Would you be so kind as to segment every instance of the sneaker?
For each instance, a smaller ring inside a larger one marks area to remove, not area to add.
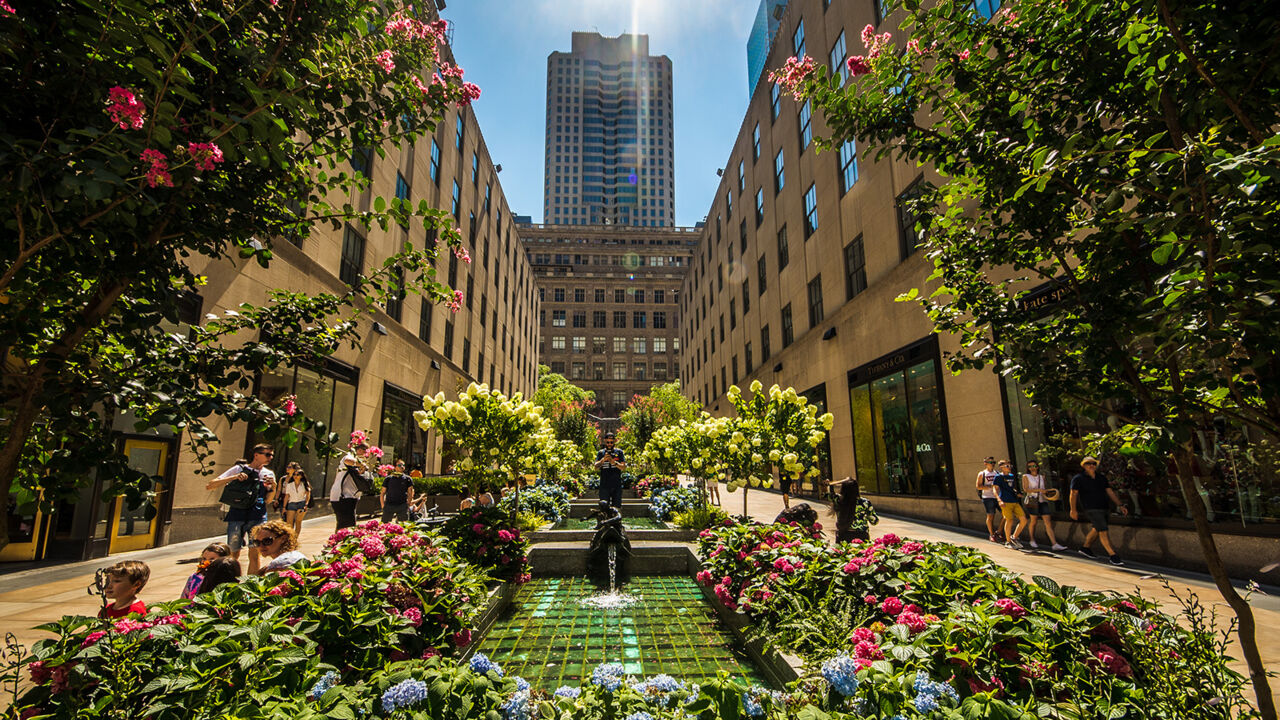
[[[1068,549],[1067,547],[1056,543],[1052,545],[1051,549],[1056,552],[1060,552]]]
[[[1109,559],[1111,565],[1118,566],[1124,566],[1125,564],[1118,554],[1112,554]]]
[[[1014,542],[1006,542],[1005,544],[1004,542],[1004,547],[1008,549],[1016,549],[1013,543]]]
[[[1015,538],[1010,541],[1011,546],[1016,549],[1023,549],[1023,543]]]
[[[1032,540],[1029,542],[1029,546],[1034,549],[1038,549],[1039,547],[1038,543],[1036,541]]]
[[[990,535],[989,536],[989,541],[993,543],[999,542],[998,541],[996,535],[992,534]]]
[[[1083,547],[1078,550],[1079,554],[1089,558],[1095,558],[1096,556],[1094,552],[1090,548],[1086,547]]]

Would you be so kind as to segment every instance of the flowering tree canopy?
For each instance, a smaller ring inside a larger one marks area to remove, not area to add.
[[[241,3],[108,3],[49,0],[19,3],[0,14],[0,83],[14,107],[0,126],[0,200],[6,237],[0,275],[0,331],[5,359],[0,394],[0,499],[8,497],[16,477],[23,491],[49,505],[72,497],[94,468],[133,503],[142,501],[150,481],[128,467],[109,432],[114,416],[125,411],[142,427],[169,426],[182,433],[201,458],[217,438],[205,418],[250,421],[269,440],[315,442],[327,451],[336,440],[322,424],[265,404],[246,394],[255,373],[284,364],[316,360],[360,339],[353,317],[406,290],[456,302],[458,295],[431,279],[436,247],[408,248],[351,280],[349,290],[311,296],[279,289],[261,306],[249,305],[175,333],[181,309],[204,286],[203,268],[212,262],[271,263],[275,238],[304,243],[318,222],[367,228],[443,220],[444,214],[425,205],[375,197],[365,211],[349,201],[371,183],[356,161],[431,132],[448,106],[474,101],[480,90],[462,80],[444,45],[444,24],[419,21],[415,10],[398,0],[253,0]],[[445,226],[440,241],[463,254],[456,229]]]
[[[475,485],[500,485],[525,472],[535,471],[547,444],[554,441],[548,422],[541,415],[542,410],[517,392],[510,398],[483,385],[473,383],[454,401],[446,400],[443,393],[424,398],[422,411],[415,412],[414,419],[423,430],[435,430],[457,443],[464,454],[455,464],[455,469]]]
[[[1196,446],[1220,427],[1238,435],[1280,437],[1280,302],[1280,263],[1276,262],[1275,239],[1280,229],[1280,109],[1279,20],[1273,7],[1202,0],[1135,0],[1128,2],[1005,1],[993,18],[982,17],[969,2],[903,0],[907,18],[898,36],[867,27],[861,35],[866,51],[846,61],[849,83],[831,69],[797,59],[776,75],[783,85],[824,113],[833,136],[826,145],[857,142],[866,156],[898,158],[937,169],[906,193],[903,201],[935,270],[921,301],[940,331],[957,335],[961,349],[948,358],[953,369],[994,365],[1016,378],[1038,404],[1113,416],[1132,451],[1172,456],[1183,497],[1195,499]],[[1254,643],[1252,613],[1223,572],[1202,502],[1187,503],[1214,581],[1240,618],[1241,639],[1264,718],[1277,716]]]
[[[618,446],[631,457],[644,458],[643,452],[654,432],[663,427],[675,424],[682,420],[691,421],[699,418],[700,410],[698,404],[682,395],[678,380],[665,384],[654,386],[647,395],[635,395],[620,416],[621,426],[617,434]]]

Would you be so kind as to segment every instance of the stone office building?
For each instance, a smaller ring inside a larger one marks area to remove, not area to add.
[[[873,162],[861,159],[853,143],[819,153],[812,139],[828,134],[822,118],[769,82],[758,83],[726,160],[724,175],[698,239],[681,297],[684,391],[716,414],[728,413],[727,386],[745,387],[753,380],[790,386],[836,416],[830,442],[831,477],[853,476],[879,510],[985,532],[985,514],[973,484],[985,456],[1008,457],[1020,467],[1033,456],[1045,463],[1051,483],[1064,489],[1076,471],[1083,435],[1107,428],[1107,422],[1056,411],[1047,416],[1029,405],[1017,385],[990,371],[947,372],[941,361],[956,339],[938,335],[918,305],[895,301],[902,292],[924,287],[933,265],[917,249],[914,220],[899,201],[933,171],[890,158]],[[1114,517],[1111,535],[1123,557],[1202,570],[1201,554],[1186,512],[1187,502],[1203,501],[1209,509],[1222,554],[1234,576],[1276,582],[1275,572],[1261,573],[1259,558],[1280,555],[1280,491],[1273,473],[1236,471],[1227,444],[1203,463],[1200,498],[1185,499],[1163,468],[1115,468],[1112,477],[1132,516]],[[900,17],[881,18],[874,0],[829,4],[821,0],[789,0],[765,68],[780,68],[788,57],[808,55],[839,69],[847,55],[861,53],[859,33],[868,24],[901,42]],[[1061,539],[1078,545],[1085,527],[1070,521],[1061,502],[1057,509]],[[1046,286],[1026,303],[1052,313],[1054,291]],[[989,16],[992,2],[977,6]]]
[[[528,397],[536,387],[538,302],[532,270],[519,244],[514,221],[472,109],[450,109],[433,134],[402,150],[387,145],[385,158],[371,151],[354,158],[351,166],[374,179],[372,189],[349,199],[358,208],[368,207],[374,197],[403,197],[449,211],[462,232],[473,262],[466,264],[447,251],[436,260],[437,278],[466,294],[462,308],[456,313],[411,294],[390,304],[362,323],[363,349],[343,348],[321,366],[283,368],[256,378],[252,392],[271,403],[295,394],[299,408],[344,439],[354,429],[366,429],[389,458],[404,458],[411,468],[441,472],[440,439],[417,428],[411,417],[425,394],[453,394],[471,381],[484,382],[506,393],[521,391]],[[178,435],[166,428],[137,433],[128,417],[121,417],[115,426],[121,449],[138,468],[162,477],[154,514],[97,500],[106,478],[82,493],[80,503],[60,506],[55,513],[10,518],[15,533],[0,560],[30,560],[44,557],[87,558],[222,534],[216,493],[204,490],[207,479]],[[420,225],[368,231],[349,225],[335,231],[324,225],[299,244],[277,239],[269,270],[245,260],[197,260],[196,272],[210,279],[201,296],[184,308],[184,324],[172,328],[176,333],[210,313],[220,314],[245,302],[264,303],[273,287],[309,292],[345,292],[347,276],[379,265],[406,241],[420,248],[435,242]],[[318,502],[312,514],[328,512],[327,495],[339,461],[279,446],[270,466],[280,473],[289,461],[299,461],[308,474]],[[248,427],[214,425],[222,443],[210,464],[220,473],[258,441]]]
[[[596,393],[596,415],[616,417],[635,394],[646,394],[652,385],[679,379],[683,362],[680,293],[699,234],[698,228],[650,228],[619,226],[527,225],[519,225],[519,234],[537,281],[539,362],[568,377],[574,383]]]

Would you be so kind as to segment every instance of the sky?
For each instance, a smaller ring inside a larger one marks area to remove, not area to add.
[[[465,79],[480,86],[483,94],[473,106],[493,162],[504,167],[499,180],[513,214],[530,215],[536,223],[542,221],[546,60],[552,51],[570,51],[572,31],[592,31],[609,37],[629,33],[648,34],[650,55],[666,55],[672,60],[673,84],[676,225],[689,226],[704,219],[719,181],[715,171],[726,161],[747,107],[746,44],[759,0],[449,0],[440,16],[454,23],[453,48],[456,60],[465,70]]]

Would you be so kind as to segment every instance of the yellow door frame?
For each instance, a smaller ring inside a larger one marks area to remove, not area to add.
[[[125,499],[117,497],[113,503],[109,535],[109,544],[108,553],[113,554],[150,548],[155,546],[159,517],[158,510],[163,504],[159,497],[162,493],[169,492],[170,488],[166,484],[158,488],[157,495],[153,501],[157,508],[157,515],[151,520],[149,529],[146,533],[124,536],[118,536],[122,513],[125,509]],[[163,475],[166,469],[170,445],[168,441],[137,438],[125,438],[122,451],[127,457],[133,448],[160,450],[159,459],[154,474]]]

